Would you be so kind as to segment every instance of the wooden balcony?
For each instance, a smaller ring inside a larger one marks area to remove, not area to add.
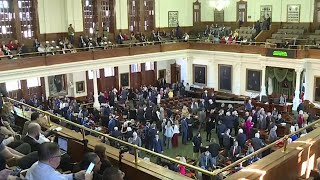
[[[103,59],[107,58],[128,56],[144,54],[153,53],[174,51],[190,49],[195,50],[218,51],[240,53],[261,54],[262,56],[266,56],[267,48],[262,45],[250,45],[228,44],[217,44],[198,42],[182,42],[178,43],[158,44],[153,45],[141,46],[123,47],[119,47],[105,50],[101,48],[93,49],[82,51],[75,53],[71,53],[51,55],[46,56],[34,54],[34,55],[26,57],[21,57],[17,59],[7,59],[3,58],[0,61],[1,65],[0,67],[0,71],[6,71],[10,70],[53,65],[67,63],[71,63],[92,60]],[[290,51],[296,51],[295,59],[312,58],[320,59],[320,50],[314,49],[306,50],[303,49],[299,50],[287,50]]]

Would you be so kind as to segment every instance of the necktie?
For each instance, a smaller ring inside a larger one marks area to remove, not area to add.
[[[207,163],[208,159],[206,156],[206,161],[205,165],[207,168],[208,161]]]
[[[233,157],[235,154],[235,146],[233,149]]]

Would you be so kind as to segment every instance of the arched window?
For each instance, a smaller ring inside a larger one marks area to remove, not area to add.
[[[94,70],[90,70],[86,73],[88,73],[88,79],[93,79],[93,74],[94,76],[93,71]],[[96,77],[99,78],[100,78],[100,73],[98,69],[96,72]]]
[[[131,73],[140,72],[141,72],[141,64],[131,64]]]
[[[84,25],[84,29],[85,33],[89,34],[93,34],[94,22],[94,5],[93,0],[83,0],[83,15]]]
[[[100,12],[101,20],[103,22],[101,22],[103,29],[103,31],[109,32],[113,33],[114,31],[115,22],[114,17],[114,0],[101,0]]]

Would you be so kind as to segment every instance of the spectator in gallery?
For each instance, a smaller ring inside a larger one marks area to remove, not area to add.
[[[71,44],[74,44],[75,31],[73,27],[72,28],[72,24],[69,24],[68,31],[69,40]]]

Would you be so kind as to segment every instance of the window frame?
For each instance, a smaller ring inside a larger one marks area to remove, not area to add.
[[[12,80],[14,81],[9,81],[5,82],[5,86],[7,91],[10,92],[15,91],[21,89],[21,81],[19,80]],[[12,85],[16,86],[13,88],[8,88],[9,86],[13,86]]]

